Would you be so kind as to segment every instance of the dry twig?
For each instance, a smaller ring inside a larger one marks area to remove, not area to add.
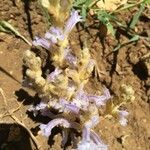
[[[4,102],[7,112],[2,115],[1,118],[8,116],[9,116],[19,125],[26,129],[26,130],[30,136],[35,145],[38,150],[40,150],[41,146],[42,145],[37,144],[39,143],[35,137],[32,133],[26,126],[26,125],[21,122],[14,114],[13,116],[13,113],[19,110],[23,102],[15,109],[11,110],[8,110],[7,107],[8,106],[6,97],[2,88],[0,88],[0,92],[3,98]]]

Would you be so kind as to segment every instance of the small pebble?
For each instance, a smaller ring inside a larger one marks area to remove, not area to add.
[[[145,119],[143,119],[143,122],[146,123],[148,121]]]
[[[13,71],[8,72],[12,75],[13,73]]]

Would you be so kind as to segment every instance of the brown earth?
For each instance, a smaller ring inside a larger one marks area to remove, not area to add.
[[[148,20],[148,10],[145,10],[138,23],[135,30],[140,36],[140,40],[122,47],[119,51],[112,52],[113,48],[117,45],[117,42],[126,42],[130,39],[128,33],[122,29],[116,28],[118,33],[116,38],[108,34],[104,41],[104,45],[102,44],[98,33],[102,34],[102,28],[95,29],[90,27],[85,30],[79,24],[78,27],[71,35],[70,41],[72,49],[75,50],[80,48],[80,42],[87,41],[87,44],[91,51],[92,57],[96,60],[99,70],[98,72],[99,76],[98,80],[94,77],[91,81],[88,85],[88,90],[93,89],[93,80],[97,86],[105,86],[110,89],[112,96],[115,97],[120,96],[120,86],[124,84],[132,86],[135,92],[135,102],[126,105],[126,107],[129,113],[128,121],[128,125],[125,127],[120,126],[119,123],[112,119],[103,119],[99,125],[95,129],[104,142],[108,144],[110,150],[150,150],[150,68],[150,48],[149,44],[146,40],[150,34],[149,32],[150,26],[150,20]],[[23,52],[31,47],[21,40],[13,35],[7,34],[0,32],[0,86],[1,90],[0,99],[0,149],[21,150],[25,150],[36,149],[34,144],[26,130],[21,125],[17,125],[16,122],[12,116],[14,116],[28,128],[35,136],[42,150],[52,149],[57,150],[61,149],[61,130],[57,129],[50,138],[49,140],[37,134],[38,127],[39,123],[47,120],[42,118],[34,118],[31,114],[27,114],[27,110],[34,101],[39,99],[32,90],[22,86],[23,76],[23,61],[22,63]],[[35,35],[42,35],[46,32],[47,25],[40,8],[36,1],[31,1],[27,0],[26,2],[18,0],[4,0],[0,4],[0,20],[6,20],[19,30],[21,34],[25,36],[30,42]],[[128,24],[133,14],[137,8],[117,14],[119,19]],[[17,109],[10,116],[5,114],[7,110],[11,111]],[[7,103],[4,100],[3,92],[5,94]],[[94,24],[93,20],[88,26]],[[20,107],[16,109],[19,105]]]

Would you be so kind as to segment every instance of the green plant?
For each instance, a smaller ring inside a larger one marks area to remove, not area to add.
[[[101,23],[107,27],[108,33],[110,33],[114,36],[115,36],[116,30],[114,29],[114,25],[124,29],[125,30],[126,30],[131,37],[128,42],[122,43],[118,43],[114,49],[113,51],[119,50],[119,49],[128,44],[132,42],[138,41],[140,38],[140,36],[135,33],[134,30],[133,30],[138,22],[140,16],[144,10],[144,9],[150,2],[150,0],[142,0],[138,2],[134,0],[128,1],[126,4],[119,6],[116,10],[112,11],[107,11],[103,9],[98,8],[96,5],[96,3],[100,0],[75,0],[73,5],[75,9],[77,9],[79,10],[82,17],[85,21],[88,17],[90,9],[91,10],[93,11],[95,19],[95,18],[99,20]],[[135,14],[131,19],[129,26],[120,21],[119,18],[116,17],[116,14],[122,11],[128,11],[126,10],[139,6],[139,8]]]
[[[22,35],[21,35],[19,31],[16,30],[18,29],[16,29],[9,23],[5,21],[0,21],[0,30],[1,32],[5,32],[8,33],[13,34],[18,37],[25,41],[25,42],[31,46],[32,44]]]

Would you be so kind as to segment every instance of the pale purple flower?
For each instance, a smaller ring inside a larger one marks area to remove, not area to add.
[[[79,113],[79,107],[78,107],[75,105],[71,104],[67,101],[64,99],[60,99],[60,104],[64,107],[64,111],[66,108],[66,110],[74,113],[77,114]]]
[[[73,67],[75,67],[77,63],[77,57],[72,54],[70,49],[68,48],[67,47],[64,51],[64,59]]]
[[[51,27],[49,31],[47,32],[46,33],[44,38],[41,38],[36,36],[34,40],[33,41],[33,45],[36,46],[40,46],[46,49],[49,49],[52,44],[56,44],[58,41],[59,40],[63,40],[64,38],[63,31],[59,28],[55,27]]]
[[[96,133],[91,131],[87,128],[84,128],[82,134],[82,139],[77,146],[78,146],[77,149],[78,150],[105,150],[109,149],[106,147],[108,146],[104,144],[100,139]]]
[[[42,124],[40,125],[41,133],[41,134],[47,136],[45,137],[49,137],[51,134],[52,129],[57,126],[58,126],[58,125],[63,127],[66,128],[72,128],[79,129],[79,125],[76,123],[69,122],[69,121],[63,118],[58,118],[54,119],[47,124],[45,125],[46,124]]]
[[[67,36],[72,30],[78,22],[82,21],[81,17],[78,13],[78,11],[74,10],[72,10],[71,15],[71,16],[67,22],[65,26],[64,33],[65,36]]]
[[[58,110],[59,112],[63,112],[64,110],[64,108],[63,107],[57,99],[50,99],[48,103],[48,105],[54,109]]]
[[[119,122],[122,126],[126,126],[127,125],[127,121],[126,117],[127,117],[129,113],[126,111],[120,110],[118,111],[120,119]]]
[[[54,82],[56,78],[57,78],[60,73],[62,73],[62,70],[58,68],[54,68],[56,69],[47,76],[47,80],[51,82]]]
[[[97,144],[101,143],[101,141],[98,135],[92,130],[91,129],[90,138]]]
[[[51,27],[49,31],[47,33],[46,31],[45,38],[41,38],[36,36],[34,40],[33,41],[33,45],[36,46],[40,46],[46,49],[49,49],[52,44],[56,44],[59,41],[61,41],[65,39],[74,27],[76,24],[77,23],[82,20],[80,15],[79,15],[77,11],[74,10],[71,12],[71,16],[67,22],[65,27],[64,30],[64,31],[61,29],[57,27]]]
[[[89,105],[89,100],[87,95],[82,88],[78,90],[74,98],[73,97],[73,102],[72,100],[71,104],[75,105],[81,109],[83,110],[87,110]]]
[[[92,140],[88,141],[81,140],[83,141],[79,142],[79,144],[77,146],[77,150],[101,150],[103,149],[99,149],[98,145],[95,144]]]
[[[61,97],[59,101],[51,99],[48,104],[49,106],[59,111],[59,113],[66,112],[67,111],[68,112],[69,111],[73,113],[78,114],[79,112],[79,107],[75,106],[77,105],[72,104],[66,100],[62,98]]]
[[[32,44],[35,46],[40,46],[46,49],[49,49],[51,45],[51,44],[47,39],[38,37],[36,36],[33,41]]]
[[[101,149],[99,150],[107,150],[108,148],[108,146],[102,142],[102,141],[97,134],[93,131],[91,131],[90,134],[90,136],[93,141],[96,145],[99,145],[97,146]]]
[[[74,113],[77,114],[79,113],[79,108],[76,106],[72,104],[67,104],[66,103],[65,108]]]
[[[90,120],[85,123],[85,126],[88,128],[92,128],[96,126],[100,121],[99,115],[95,115],[91,117]]]
[[[82,131],[82,141],[90,141],[90,128],[85,126]]]
[[[59,41],[57,40],[63,40],[64,38],[63,32],[62,29],[61,29],[57,27],[51,27],[49,31],[47,33],[46,31],[45,38],[46,39],[50,40],[53,44],[55,44]]]
[[[87,109],[89,105],[89,102],[95,102],[96,106],[100,107],[101,106],[105,105],[108,99],[112,98],[111,97],[108,89],[105,89],[104,91],[104,95],[100,96],[95,95],[91,95],[84,92],[83,89],[82,89],[78,90],[78,91],[72,102],[72,104],[74,104],[80,108],[84,110],[88,110]]]
[[[104,91],[104,95],[99,96],[93,95],[88,95],[88,99],[89,97],[90,101],[95,102],[98,107],[101,106],[105,105],[107,101],[107,100],[111,98],[110,93],[108,89],[105,89]]]
[[[94,115],[96,116],[91,117],[91,119],[85,123],[84,127],[82,131],[82,139],[80,143],[78,145],[78,149],[76,150],[83,150],[81,149],[85,150],[83,149],[88,150],[93,149],[98,150],[99,146],[96,144],[100,144],[98,143],[93,143],[95,142],[91,140],[91,129],[96,125],[99,123],[99,115]]]

